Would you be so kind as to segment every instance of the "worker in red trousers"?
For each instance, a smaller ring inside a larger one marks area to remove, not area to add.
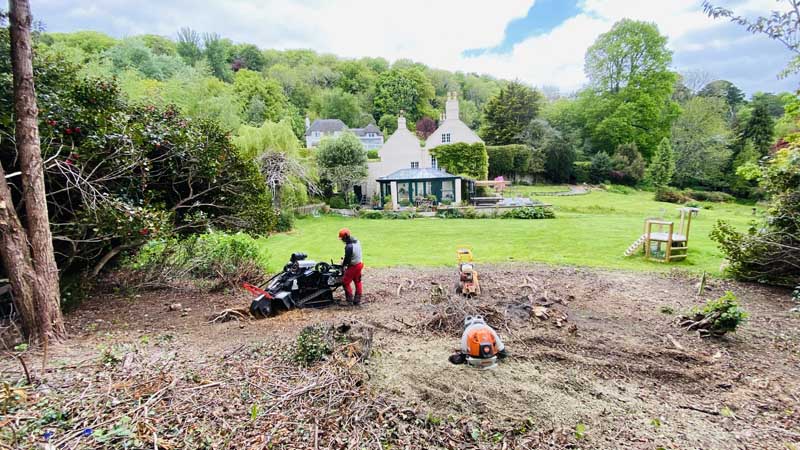
[[[345,253],[342,264],[344,270],[343,279],[343,283],[347,302],[357,306],[360,304],[363,291],[361,276],[363,267],[361,246],[358,240],[351,235],[349,229],[343,228],[338,232],[339,239],[345,243]],[[351,283],[355,283],[355,296],[353,293]]]

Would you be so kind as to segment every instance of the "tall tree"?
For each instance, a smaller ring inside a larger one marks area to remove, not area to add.
[[[675,155],[668,138],[663,138],[651,159],[651,163],[647,170],[646,178],[657,188],[664,187],[670,184],[675,171]]]
[[[320,171],[320,177],[336,185],[340,192],[344,194],[346,199],[350,198],[352,188],[368,176],[367,156],[362,144],[353,133],[345,133],[338,137],[323,139],[317,150],[317,161]]]
[[[684,105],[683,113],[675,122],[671,134],[671,143],[676,155],[675,181],[679,186],[702,185],[714,187],[722,184],[723,170],[730,158],[731,153],[728,147],[731,137],[726,118],[727,107],[724,99],[720,98],[695,97]]]
[[[190,28],[181,28],[177,35],[177,41],[176,48],[177,52],[184,60],[188,65],[193,65],[202,58],[201,39],[200,34]]]
[[[524,130],[538,114],[544,99],[541,93],[517,81],[507,85],[494,97],[490,99],[484,110],[485,120],[485,125],[481,132],[483,138],[490,145],[499,145],[518,144],[524,142]]]
[[[677,75],[669,70],[672,54],[666,47],[666,37],[662,36],[654,24],[623,19],[615,24],[610,31],[600,36],[586,53],[585,72],[593,87],[583,92],[579,100],[586,129],[585,134],[590,143],[592,151],[611,153],[620,145],[634,142],[646,158],[653,152],[661,139],[669,134],[670,125],[679,112],[677,104],[671,100]]]
[[[619,92],[624,87],[655,76],[659,76],[666,72],[672,59],[672,52],[666,48],[667,37],[661,35],[655,25],[648,23],[626,19],[616,22],[610,31],[601,35],[587,51],[585,59],[585,71],[593,87],[601,91]]]
[[[15,304],[21,316],[24,333],[30,338],[46,343],[61,340],[67,336],[60,308],[59,279],[52,242],[46,198],[38,125],[38,112],[33,74],[31,29],[32,21],[28,0],[9,0],[10,36],[14,94],[15,136],[22,188],[21,205],[16,205],[4,169],[0,164],[0,229],[2,237],[0,253],[11,283]],[[17,213],[17,206],[24,208],[26,223],[24,228]]]
[[[414,123],[424,116],[433,116],[434,112],[430,103],[434,98],[435,94],[434,87],[421,70],[416,67],[399,69],[395,68],[381,74],[378,78],[375,88],[374,107],[373,116],[378,120],[385,115],[396,115],[403,110],[410,123]]]
[[[758,152],[763,156],[767,154],[771,146],[774,142],[773,134],[774,130],[774,121],[769,112],[768,105],[764,102],[757,102],[748,121],[745,125],[742,135],[745,139],[750,139]]]
[[[321,118],[340,119],[350,127],[357,127],[361,119],[362,112],[357,99],[355,95],[337,88],[326,91],[314,102],[314,106],[317,110]]]

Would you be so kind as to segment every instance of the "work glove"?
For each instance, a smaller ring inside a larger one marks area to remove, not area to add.
[[[497,353],[498,358],[500,359],[504,359],[508,357],[509,355],[505,348]]]

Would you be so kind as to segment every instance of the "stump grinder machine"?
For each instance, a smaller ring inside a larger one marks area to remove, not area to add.
[[[458,274],[459,278],[455,286],[456,293],[468,297],[480,295],[481,291],[477,272],[473,264],[473,255],[470,248],[461,246],[456,250],[458,266]]]
[[[257,286],[245,283],[243,287],[256,296],[250,304],[250,313],[257,317],[271,317],[283,310],[298,308],[324,307],[334,303],[333,293],[342,283],[343,270],[341,265],[331,264],[324,262],[317,262],[307,259],[307,255],[303,253],[293,253],[288,263],[284,266],[283,270],[262,284]]]

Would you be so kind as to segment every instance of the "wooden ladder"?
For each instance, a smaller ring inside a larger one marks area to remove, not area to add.
[[[636,241],[632,243],[624,253],[624,256],[628,257],[633,255],[642,245],[646,240],[646,234],[642,234]]]

